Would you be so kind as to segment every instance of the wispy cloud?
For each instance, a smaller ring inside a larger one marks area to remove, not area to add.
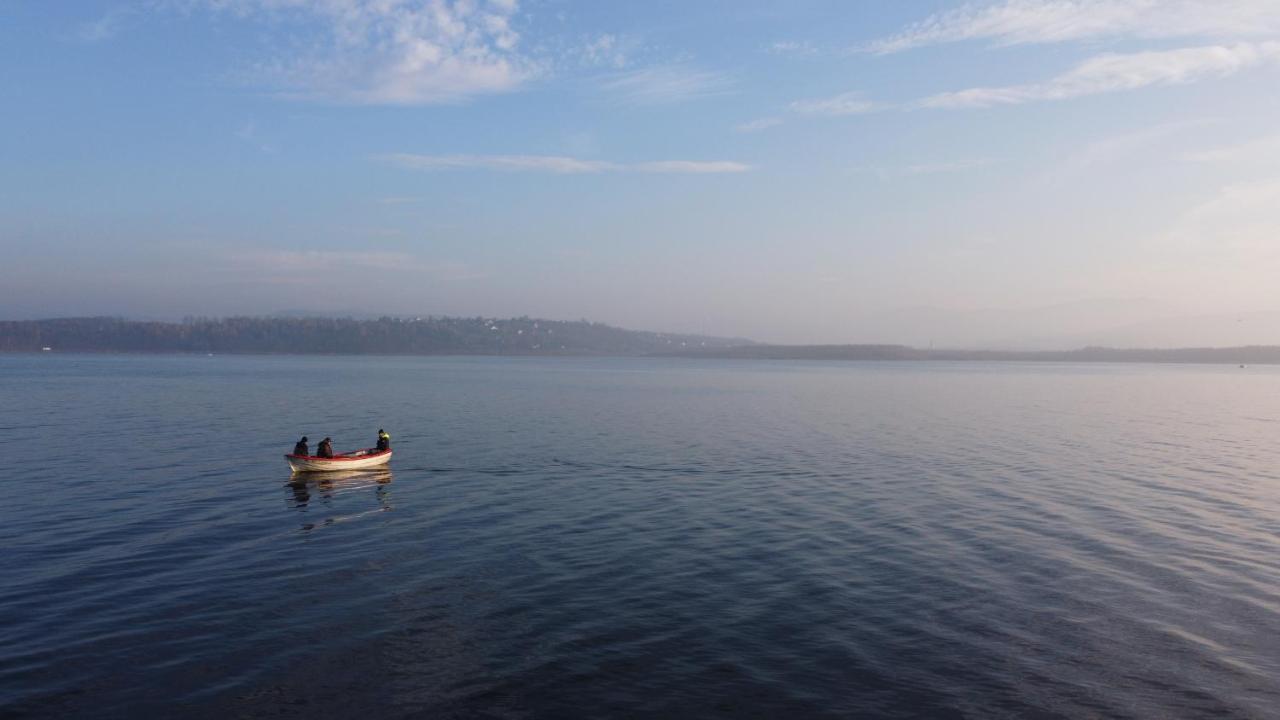
[[[996,87],[980,87],[938,94],[918,101],[915,106],[930,108],[971,108],[1065,99],[1148,87],[1185,84],[1208,78],[1228,76],[1249,68],[1280,60],[1280,42],[1240,43],[1229,46],[1211,46],[1122,54],[1103,54],[1084,61],[1071,70],[1043,83]]]
[[[920,163],[907,165],[901,168],[899,173],[907,176],[930,175],[960,172],[990,165],[994,162],[988,158],[976,158],[967,160],[944,162]]]
[[[826,98],[804,100],[792,102],[787,108],[792,112],[805,115],[834,116],[844,116],[865,114],[885,109],[885,105],[867,100],[857,93],[849,92]]]
[[[974,158],[972,159],[911,164],[895,167],[867,167],[853,168],[858,171],[873,173],[882,179],[957,173],[991,165],[994,161],[989,158]]]
[[[443,259],[432,259],[405,252],[371,250],[351,251],[240,248],[232,250],[224,256],[225,270],[234,273],[237,278],[253,278],[266,284],[306,286],[327,284],[334,271],[340,271],[346,275],[368,280],[385,277],[391,274],[410,275],[438,282],[469,281],[486,277],[487,273],[458,261]]]
[[[1221,123],[1222,119],[1214,117],[1202,117],[1175,120],[1170,122],[1144,126],[1139,129],[1095,138],[1080,146],[1072,149],[1067,155],[1053,164],[1046,177],[1054,180],[1074,177],[1083,172],[1103,166],[1133,166],[1146,164],[1147,158],[1167,158],[1175,152],[1169,149],[1173,143],[1186,143],[1185,134]]]
[[[262,152],[270,154],[275,154],[278,150],[274,143],[264,140],[258,131],[255,123],[251,122],[247,122],[242,125],[236,130],[235,135],[238,139],[255,147]]]
[[[448,169],[477,169],[548,172],[558,174],[597,173],[620,168],[616,164],[594,160],[586,160],[563,156],[517,155],[429,155],[398,153],[379,156],[380,159],[403,168],[421,170]]]
[[[726,94],[732,89],[732,82],[728,76],[718,72],[704,70],[685,64],[671,64],[654,66],[614,75],[603,80],[601,86],[605,92],[626,104],[640,106],[670,104]]]
[[[237,251],[230,256],[233,261],[248,266],[274,269],[278,271],[287,270],[291,273],[305,273],[339,268],[373,270],[413,270],[421,268],[421,261],[407,253],[383,251],[274,250],[255,250]]]
[[[1164,239],[1175,248],[1191,249],[1202,248],[1221,254],[1237,253],[1237,259],[1258,262],[1280,260],[1280,246],[1275,241],[1275,229],[1280,223],[1280,179],[1271,179],[1230,184],[1221,188],[1211,197],[1193,207],[1177,220]]]
[[[326,0],[318,3],[301,0],[203,0],[206,6],[248,20],[297,20],[289,30],[298,40],[294,46],[310,49],[269,59],[258,66],[255,79],[275,85],[287,96],[359,104],[413,105],[460,102],[476,95],[512,91],[539,72],[538,64],[519,52],[519,36],[511,26],[518,7],[515,0],[436,0],[429,2],[402,2],[394,0]]]
[[[849,92],[829,97],[794,101],[785,108],[789,114],[818,117],[835,117],[859,115],[890,109],[891,105],[871,101],[854,92]],[[783,124],[784,120],[781,116],[769,116],[735,125],[734,130],[741,133],[756,132]]]
[[[1269,218],[1280,218],[1280,178],[1262,181],[1232,184],[1224,187],[1212,198],[1192,208],[1186,217],[1196,220],[1205,221],[1246,216],[1256,213],[1264,214]],[[1274,237],[1274,223],[1267,223],[1273,228],[1268,237]]]
[[[670,160],[640,163],[629,167],[642,172],[653,173],[697,174],[741,173],[749,170],[750,166],[742,163],[729,161],[702,161]]]
[[[1006,0],[995,3],[974,3],[932,15],[907,27],[898,34],[870,43],[862,50],[883,54],[925,46],[969,40],[987,40],[999,45],[1047,43],[1127,36],[1150,38],[1192,37],[1262,37],[1280,34],[1280,3],[1270,0]]]
[[[609,67],[617,69],[625,68],[630,62],[630,55],[636,48],[635,40],[620,38],[617,34],[605,33],[587,39],[568,50],[567,54],[572,57],[576,57],[583,65],[594,67]]]
[[[1280,134],[1273,134],[1230,145],[1189,153],[1184,157],[1189,161],[1204,163],[1275,163],[1280,160]]]
[[[764,48],[767,53],[778,55],[801,56],[810,56],[815,55],[819,52],[817,47],[810,42],[806,41],[776,41],[769,44]]]
[[[751,169],[749,165],[730,161],[663,160],[629,164],[560,156],[522,155],[429,155],[397,153],[379,156],[380,160],[408,169],[423,170],[474,169],[539,172],[558,174],[591,174],[609,172],[633,172],[675,174],[696,174],[741,173]]]
[[[780,117],[766,117],[739,124],[734,127],[735,131],[745,133],[757,132],[780,125],[784,122]]]
[[[850,92],[824,98],[794,101],[787,108],[791,114],[834,117],[860,115],[888,110],[977,108],[1059,100],[1159,86],[1183,85],[1207,79],[1227,77],[1246,70],[1280,62],[1280,41],[1207,46],[1123,54],[1107,53],[1088,58],[1069,70],[1044,82],[1008,86],[978,87],[940,93],[911,102],[895,104],[869,100],[858,93]],[[738,132],[748,132],[774,126],[782,122],[781,118],[769,117],[736,126]]]
[[[82,24],[74,34],[77,39],[84,42],[93,43],[104,41],[114,38],[119,32],[124,23],[126,17],[133,12],[133,8],[126,6],[121,6],[110,10],[96,20]]]

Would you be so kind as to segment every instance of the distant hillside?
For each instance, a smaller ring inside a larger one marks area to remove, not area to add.
[[[1280,364],[1280,346],[1249,346],[1218,348],[1126,349],[1091,347],[1068,351],[986,351],[918,349],[900,345],[758,345],[711,348],[685,348],[663,353],[671,356],[699,358],[864,361],[1013,361],[1036,362],[1108,362]]]
[[[654,356],[695,358],[860,361],[977,361],[1280,364],[1280,346],[1250,346],[1215,348],[1147,349],[1086,348],[1067,351],[926,350],[900,345],[765,345],[743,339],[633,331],[585,321],[568,322],[525,318],[504,319],[447,317],[358,319],[338,318],[237,317],[222,319],[192,319],[181,323],[136,321],[113,318],[75,318],[29,321],[0,321],[0,352],[37,352],[46,347],[58,352],[446,355],[543,355]]]
[[[265,318],[237,317],[222,319],[197,319],[179,323],[129,321],[116,318],[76,318],[27,321],[0,321],[0,352],[35,352],[47,347],[60,352],[226,353],[447,355],[454,354],[497,355],[642,355],[673,352],[689,348],[723,348],[750,343],[746,340],[633,331],[585,321],[569,322],[525,318],[505,319],[431,317],[407,319],[390,317],[371,320],[320,318]]]

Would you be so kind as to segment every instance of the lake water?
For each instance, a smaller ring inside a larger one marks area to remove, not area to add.
[[[0,488],[0,715],[39,717],[918,717],[1280,717],[1280,367],[1011,364],[843,364],[616,359],[37,356],[0,356],[0,445],[7,460]],[[372,445],[379,426],[391,432],[395,453],[390,472],[294,482],[282,457],[299,435],[332,436],[339,451]]]

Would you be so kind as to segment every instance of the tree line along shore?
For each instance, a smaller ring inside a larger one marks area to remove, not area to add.
[[[725,347],[743,344],[748,340],[626,330],[588,321],[552,321],[529,318],[494,319],[428,316],[413,318],[280,318],[268,317],[194,318],[179,322],[140,321],[103,317],[0,322],[0,352],[37,352],[46,349],[56,352],[303,354],[478,355],[644,355],[693,347]]]
[[[117,318],[71,318],[0,322],[0,352],[161,353],[402,355],[591,356],[649,356],[757,360],[888,361],[1150,362],[1166,363],[1280,364],[1280,346],[1252,346],[1211,348],[1134,349],[1095,347],[1058,351],[1021,351],[922,349],[901,345],[871,344],[843,345],[769,345],[736,338],[626,330],[596,322],[544,320],[525,317],[504,319],[427,316],[412,318],[274,318],[270,317],[194,318],[179,322],[140,321]]]

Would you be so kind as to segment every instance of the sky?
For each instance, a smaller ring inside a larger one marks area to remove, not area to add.
[[[860,0],[579,2],[570,0],[11,0],[0,4],[0,319],[103,315],[158,319],[272,313],[523,316],[593,320],[633,328],[739,336],[774,342],[895,342],[967,346],[1280,342],[1280,3],[1275,0]]]

